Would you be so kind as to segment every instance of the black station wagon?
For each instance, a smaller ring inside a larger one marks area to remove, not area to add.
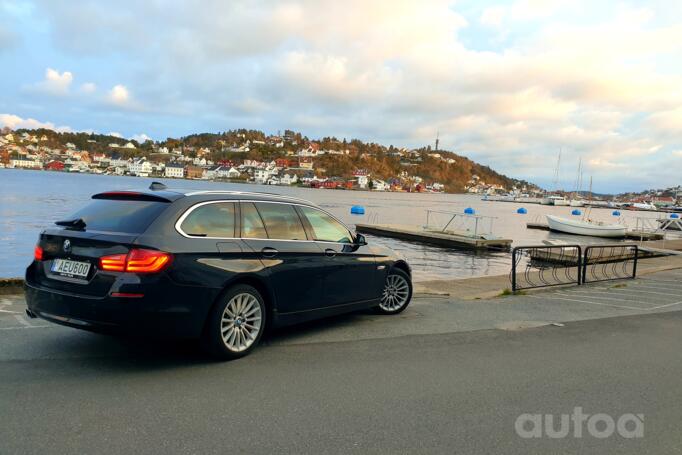
[[[43,231],[35,248],[34,260],[26,271],[26,291],[29,315],[72,327],[100,332],[133,333],[200,339],[207,350],[223,359],[244,356],[257,345],[266,328],[291,324],[331,315],[371,308],[383,314],[396,314],[408,307],[412,294],[411,273],[408,264],[388,248],[368,244],[362,235],[353,233],[332,215],[308,201],[271,194],[227,191],[172,191],[155,182],[147,191],[112,191],[93,195],[91,202],[66,220],[56,222],[57,227]]]

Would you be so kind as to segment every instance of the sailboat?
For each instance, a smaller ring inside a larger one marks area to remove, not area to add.
[[[617,238],[625,237],[627,229],[623,224],[610,224],[586,220],[574,220],[552,215],[546,215],[550,230],[571,234],[580,235],[600,237]]]
[[[541,205],[567,206],[569,205],[569,201],[562,196],[558,194],[551,194],[544,197],[541,201]],[[561,148],[558,155],[556,167],[554,171],[554,185],[555,189],[558,188],[559,172],[561,161],[561,156],[562,152]]]
[[[547,220],[550,230],[569,234],[613,238],[621,238],[626,236],[627,228],[625,225],[618,223],[606,223],[591,220],[585,217],[581,220],[577,220],[560,217],[552,215],[546,215]],[[592,181],[590,178],[590,199],[592,192]]]
[[[575,191],[573,192],[571,200],[569,202],[570,207],[583,207],[584,203],[582,199],[578,199],[577,196],[580,192],[582,184],[582,159],[580,156],[575,186]]]

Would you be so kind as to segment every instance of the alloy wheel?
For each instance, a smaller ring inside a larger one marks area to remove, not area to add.
[[[407,281],[403,276],[396,274],[390,274],[387,278],[386,284],[382,294],[380,306],[381,309],[388,312],[393,312],[398,310],[408,303],[409,295],[409,285]]]
[[[223,342],[228,349],[234,352],[240,352],[249,348],[258,337],[261,330],[262,313],[260,304],[257,298],[253,295],[249,293],[240,293],[231,298],[224,309],[221,320],[221,334]]]

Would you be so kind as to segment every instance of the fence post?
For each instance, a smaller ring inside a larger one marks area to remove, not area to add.
[[[638,253],[639,249],[637,245],[634,245],[635,253],[635,255],[633,265],[633,279],[637,278],[636,277],[637,268],[638,258]]]
[[[514,247],[512,251],[512,275],[511,279],[512,283],[512,292],[516,292],[516,259],[517,247]]]
[[[583,281],[584,277],[582,273],[583,271],[583,262],[582,249],[580,245],[578,245],[577,248],[578,263],[577,264],[577,279],[578,283],[576,284],[580,285],[584,284]]]

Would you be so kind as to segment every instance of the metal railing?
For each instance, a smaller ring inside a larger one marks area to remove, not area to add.
[[[526,246],[515,247],[512,251],[512,269],[510,277],[513,293],[520,290],[572,284],[581,285],[586,283],[636,278],[639,248],[636,244],[612,244],[610,245],[558,245]],[[525,258],[525,266],[521,264]]]
[[[582,283],[617,280],[622,279],[636,279],[637,265],[639,254],[639,249],[637,245],[633,244],[627,244],[625,245],[590,245],[585,247],[583,261]]]
[[[512,269],[510,278],[513,292],[526,289],[581,283],[582,265],[582,247],[578,245],[544,245],[540,246],[523,246],[512,248]],[[522,260],[526,259],[523,271],[519,270]]]
[[[424,228],[428,230],[443,232],[456,232],[460,234],[465,234],[474,237],[492,235],[493,231],[493,223],[496,217],[486,216],[471,214],[465,214],[445,211],[426,209],[426,223]]]

